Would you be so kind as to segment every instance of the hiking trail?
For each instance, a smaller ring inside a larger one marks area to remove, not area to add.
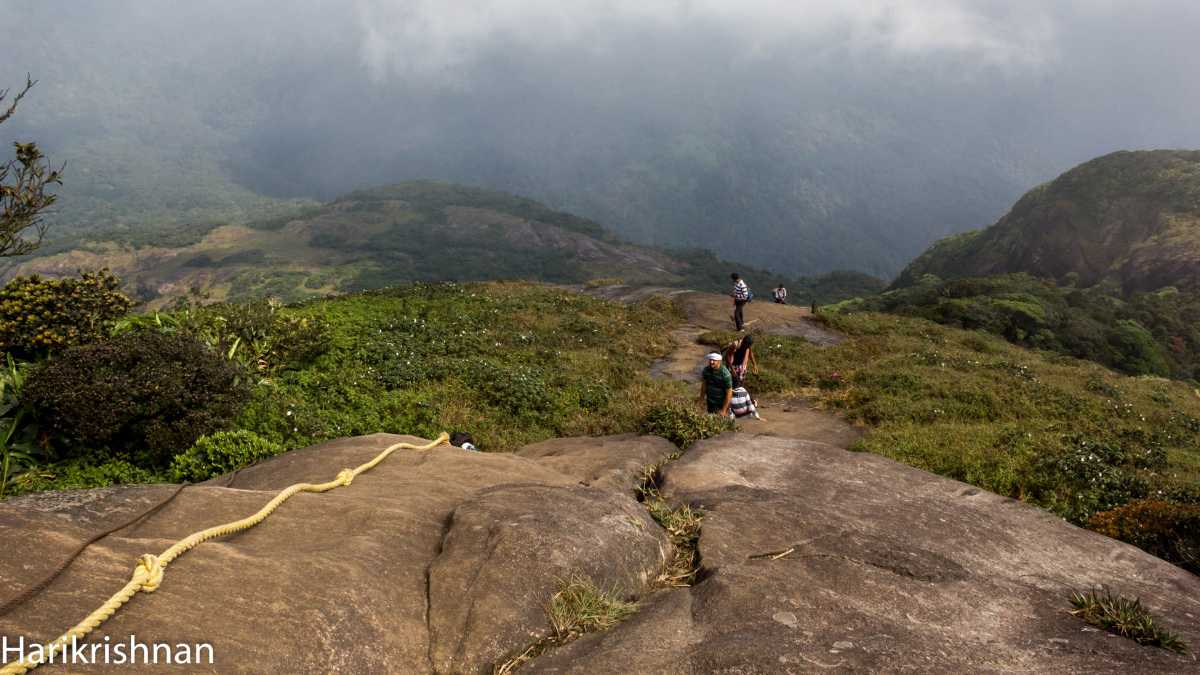
[[[702,333],[715,330],[732,330],[730,298],[721,295],[661,288],[636,288],[610,286],[588,291],[610,300],[634,302],[655,294],[673,299],[685,313],[686,323],[671,331],[673,345],[671,353],[652,364],[650,372],[652,376],[697,384],[706,352],[713,350],[697,342]],[[762,421],[748,417],[738,420],[739,433],[776,436],[818,442],[848,449],[862,432],[835,416],[812,408],[808,401],[798,398],[759,397],[754,393],[752,375],[748,381],[751,394],[755,396]],[[818,345],[827,346],[838,344],[843,338],[812,320],[812,315],[807,307],[754,301],[746,307],[748,333],[754,333],[758,341],[756,349],[767,348],[771,336],[800,337]]]

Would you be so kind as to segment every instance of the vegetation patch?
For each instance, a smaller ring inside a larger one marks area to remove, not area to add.
[[[1118,537],[1194,571],[1186,514],[1200,499],[1200,398],[1191,385],[1160,378],[1122,376],[1094,363],[1021,348],[989,333],[956,329],[922,319],[866,312],[821,314],[819,319],[849,338],[838,346],[818,347],[800,339],[762,335],[754,345],[762,374],[747,376],[748,388],[758,395],[804,396],[868,430],[855,448],[887,456],[910,465],[1041,506],[1073,522]],[[1113,511],[1147,498],[1178,506]],[[701,337],[707,344],[724,344],[732,334],[714,331]],[[1147,531],[1133,524],[1134,513]]]
[[[674,547],[675,555],[656,581],[663,587],[685,587],[693,585],[696,581],[700,570],[699,541],[703,516],[703,511],[687,505],[674,506],[663,497],[658,488],[659,470],[654,468],[650,477],[644,480],[639,488],[639,498],[651,516],[667,533]]]
[[[78,457],[92,451],[131,459],[134,464],[149,469],[165,468],[175,453],[191,445],[201,435],[229,427],[251,393],[240,369],[189,335],[143,331],[122,335],[104,342],[73,347],[31,370],[21,396],[43,433],[55,440],[49,450],[63,457]]]
[[[549,287],[519,283],[417,284],[289,306],[268,302],[211,305],[119,318],[93,344],[66,349],[52,361],[15,361],[0,373],[0,429],[7,493],[63,487],[93,487],[113,482],[170,480],[174,458],[185,455],[175,469],[194,480],[235,469],[266,454],[241,448],[226,452],[223,444],[192,448],[199,436],[224,431],[253,433],[271,448],[297,448],[336,438],[385,431],[431,437],[444,430],[470,430],[481,450],[509,451],[550,437],[638,432],[651,409],[687,405],[689,387],[648,377],[649,364],[670,350],[670,329],[681,320],[669,301],[655,298],[631,307]],[[111,459],[126,462],[93,472]]]
[[[210,435],[201,436],[192,447],[174,457],[170,466],[171,479],[177,482],[200,482],[245,467],[283,452],[284,448],[249,431],[240,430],[229,432],[220,432]]]
[[[670,441],[684,451],[697,441],[718,435],[723,432],[736,430],[736,425],[732,420],[716,415],[709,415],[698,409],[695,404],[689,405],[685,403],[676,402],[651,407],[640,421],[640,432],[660,436]]]
[[[1021,346],[1052,351],[1097,362],[1130,375],[1148,374],[1195,380],[1200,379],[1200,294],[1167,288],[1153,292],[1125,294],[1111,284],[1080,288],[1022,274],[984,277],[973,277],[944,280],[930,274],[915,280],[912,285],[865,299],[841,304],[839,311],[880,311],[928,319],[949,326],[992,333]]]
[[[1139,499],[1114,509],[1096,514],[1087,522],[1090,528],[1105,535],[1128,542],[1154,555],[1176,563],[1194,572],[1200,573],[1200,503],[1174,503],[1160,499]]]
[[[105,336],[109,325],[130,311],[132,301],[120,291],[120,281],[104,269],[74,278],[50,279],[35,275],[15,278],[0,288],[0,352],[6,352],[17,358],[36,358],[67,347],[94,342]]]
[[[1142,606],[1139,599],[1130,599],[1120,595],[1114,595],[1108,588],[1098,590],[1094,589],[1084,593],[1076,592],[1069,598],[1074,609],[1071,613],[1092,625],[1113,633],[1133,640],[1143,645],[1160,647],[1181,654],[1187,653],[1189,647],[1180,637],[1159,625],[1149,611]]]
[[[493,675],[508,675],[549,650],[567,643],[586,633],[607,630],[633,615],[637,610],[637,603],[624,600],[614,591],[600,588],[588,577],[576,574],[562,581],[559,589],[551,598],[546,611],[553,633],[531,644],[520,653],[493,668]]]
[[[638,604],[622,600],[615,591],[601,589],[589,578],[576,575],[564,581],[560,590],[552,596],[548,610],[548,615],[556,639],[563,641],[573,639],[585,633],[608,629],[626,619],[636,611]]]

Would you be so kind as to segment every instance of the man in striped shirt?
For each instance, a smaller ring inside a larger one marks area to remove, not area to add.
[[[737,272],[730,275],[733,282],[733,290],[731,294],[734,302],[734,311],[733,318],[737,331],[742,331],[744,328],[744,305],[749,301],[750,295],[750,291],[745,281],[741,279]]]

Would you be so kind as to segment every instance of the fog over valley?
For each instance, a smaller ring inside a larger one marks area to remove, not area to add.
[[[0,142],[35,139],[52,159],[68,163],[53,234],[59,238],[84,231],[254,219],[279,207],[279,200],[327,200],[355,189],[428,177],[512,192],[597,220],[630,241],[675,248],[704,246],[730,258],[796,275],[851,268],[890,278],[936,238],[993,223],[1021,193],[1084,160],[1119,149],[1200,148],[1194,112],[1200,105],[1199,4],[1184,0],[1142,2],[942,0],[596,2],[427,0],[138,2],[131,0],[0,0],[0,87],[19,87],[28,71],[38,82],[12,120],[0,128]]]

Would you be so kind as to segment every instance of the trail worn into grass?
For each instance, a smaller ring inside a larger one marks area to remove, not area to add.
[[[676,295],[675,301],[683,310],[688,323],[675,329],[671,335],[674,347],[669,354],[656,362],[651,369],[652,376],[677,380],[698,385],[705,354],[712,349],[698,343],[698,339],[703,333],[715,330],[732,330],[731,301],[723,296],[699,293]],[[745,419],[738,421],[742,433],[779,436],[830,444],[836,447],[849,448],[862,432],[835,416],[814,409],[802,398],[758,398],[761,420]],[[751,303],[745,310],[750,330],[756,334],[781,335],[803,338],[819,345],[835,345],[844,339],[813,320],[809,308],[771,303]]]

